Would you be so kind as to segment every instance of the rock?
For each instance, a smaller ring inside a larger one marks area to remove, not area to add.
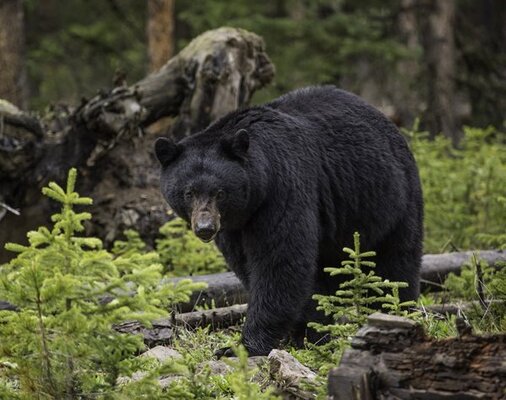
[[[219,360],[210,360],[212,361],[207,361],[199,364],[196,369],[197,373],[199,373],[203,371],[205,367],[209,367],[210,370],[212,375],[225,375],[230,372],[232,371],[232,367],[223,361]]]
[[[171,376],[166,376],[162,378],[159,379],[158,382],[162,389],[164,389],[168,387],[172,382],[181,378],[180,376],[174,375],[169,375]]]
[[[381,328],[387,328],[392,329],[396,328],[401,329],[411,329],[417,326],[416,322],[410,319],[403,317],[386,314],[377,312],[369,315],[367,319],[368,325]]]
[[[131,377],[125,376],[119,376],[116,381],[116,384],[120,386],[123,385],[127,384],[133,381],[134,382],[138,381],[145,377],[148,373],[144,371],[138,371],[133,373]]]
[[[142,353],[140,357],[149,357],[157,359],[161,363],[167,362],[170,359],[181,359],[182,355],[175,350],[169,347],[159,345],[146,351],[147,352]]]
[[[302,384],[307,384],[320,385],[316,380],[317,375],[307,367],[302,364],[286,351],[273,349],[268,356],[270,373],[271,377],[277,384],[284,399],[304,399],[311,400],[316,398],[316,394],[301,388]]]
[[[197,368],[197,372],[201,371],[206,367],[210,367],[211,374],[216,375],[225,375],[233,370],[233,367],[227,363],[221,360],[212,360],[201,363]],[[248,368],[252,369],[257,368],[264,364],[268,357],[262,356],[254,356],[248,358]],[[234,364],[238,361],[237,357],[229,357],[228,359],[233,366]]]
[[[277,380],[281,380],[287,384],[296,386],[303,381],[315,381],[317,375],[307,367],[302,364],[286,351],[273,349],[268,356],[271,375]]]
[[[182,355],[178,352],[170,347],[162,346],[156,346],[141,354],[139,357],[147,357],[155,359],[161,364],[166,362],[172,359],[181,359]],[[138,371],[133,373],[131,377],[122,376],[118,377],[117,382],[118,385],[123,385],[133,381],[133,382],[138,381],[145,377],[149,373],[144,371]],[[168,386],[173,380],[179,377],[176,375],[167,375],[159,378],[159,384],[164,388]]]

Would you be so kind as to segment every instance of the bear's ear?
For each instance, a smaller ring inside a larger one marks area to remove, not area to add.
[[[249,135],[246,129],[240,129],[233,134],[225,136],[221,141],[223,148],[231,155],[243,159],[245,158],[249,147]]]
[[[165,167],[171,162],[179,155],[180,151],[179,146],[171,139],[163,137],[159,137],[155,142],[155,153],[157,158],[162,166]]]

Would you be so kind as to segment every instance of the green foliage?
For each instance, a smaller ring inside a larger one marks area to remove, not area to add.
[[[78,236],[84,229],[83,222],[92,218],[88,212],[75,212],[75,207],[91,204],[91,199],[79,196],[74,190],[77,170],[71,168],[65,190],[53,182],[42,193],[63,205],[61,211],[52,216],[53,229],[43,227],[28,233],[29,246],[7,243],[6,248],[19,254],[10,263],[0,267],[0,297],[19,307],[18,312],[0,311],[0,365],[9,367],[0,367],[0,392],[9,393],[10,398],[37,398],[52,399],[93,397],[122,398],[122,392],[134,389],[132,385],[138,385],[146,389],[155,385],[150,378],[118,388],[116,383],[119,375],[128,375],[142,367],[142,360],[131,357],[144,346],[141,336],[120,334],[112,329],[112,325],[128,320],[137,320],[149,325],[152,319],[166,315],[166,309],[171,301],[187,301],[192,291],[202,289],[202,285],[186,280],[177,284],[160,285],[162,267],[155,252],[142,254],[124,250],[115,256],[103,249],[100,239]],[[9,386],[19,386],[19,392],[14,392]],[[111,302],[102,301],[108,297],[114,297]]]
[[[259,92],[255,97],[255,101],[260,102],[271,99],[291,89],[311,84],[338,83],[341,77],[348,76],[350,82],[356,82],[357,62],[366,58],[376,72],[389,70],[397,59],[416,56],[408,53],[399,38],[392,34],[396,23],[395,17],[398,3],[394,1],[363,0],[359,2],[340,0],[322,0],[314,1],[284,0],[275,2],[239,0],[232,2],[224,0],[214,0],[183,3],[177,4],[178,18],[188,28],[192,35],[179,41],[178,48],[186,45],[188,40],[205,31],[223,26],[237,27],[249,30],[259,35],[265,40],[268,52],[277,70],[275,84]],[[359,88],[348,87],[351,90]]]
[[[342,354],[349,345],[350,339],[366,321],[368,315],[378,310],[373,308],[381,305],[390,314],[412,317],[418,317],[418,313],[408,311],[409,307],[417,306],[415,301],[401,302],[399,298],[399,289],[407,287],[407,283],[401,282],[391,282],[376,275],[374,271],[375,263],[366,259],[376,255],[374,251],[360,252],[360,234],[354,233],[354,249],[344,248],[350,259],[342,262],[342,267],[324,268],[331,276],[342,275],[346,278],[340,285],[335,295],[314,295],[313,298],[319,302],[317,309],[323,311],[327,316],[331,316],[333,323],[325,325],[320,323],[310,322],[308,326],[320,332],[325,332],[330,335],[330,340],[322,345],[308,344],[306,349],[295,351],[294,355],[302,362],[320,373],[320,382],[324,379],[330,368],[338,364]],[[326,398],[325,385],[320,385],[317,389],[318,398]]]
[[[374,305],[382,304],[390,313],[398,315],[408,315],[406,308],[417,304],[413,302],[400,302],[398,295],[399,289],[409,286],[404,282],[391,282],[378,277],[374,272],[375,263],[364,259],[377,255],[374,251],[360,252],[360,234],[354,233],[354,249],[344,248],[343,251],[349,254],[350,260],[343,261],[341,267],[324,268],[331,276],[344,275],[349,278],[340,284],[338,289],[334,295],[314,295],[313,298],[318,301],[318,310],[324,311],[325,315],[330,315],[335,323],[331,325],[323,325],[315,323],[308,324],[320,332],[329,332],[332,336],[347,337],[355,333],[358,328],[365,323],[368,315],[375,312]],[[386,289],[392,290],[392,294],[386,294]]]
[[[216,247],[214,243],[203,243],[198,239],[184,221],[180,218],[175,218],[163,225],[160,229],[161,238],[156,240],[156,250],[160,256],[160,260],[166,267],[166,274],[177,276],[208,274],[226,271],[226,264],[223,257]]]
[[[474,306],[468,311],[466,316],[472,323],[474,330],[489,332],[506,330],[506,264],[502,263],[497,267],[491,267],[484,260],[480,260],[478,255],[474,254],[469,263],[465,264],[462,269],[459,276],[451,272],[445,281],[444,286],[453,301],[460,299],[473,302]]]
[[[425,252],[443,252],[450,244],[457,249],[496,248],[506,245],[506,198],[506,150],[504,134],[491,127],[485,129],[465,128],[465,137],[461,143],[462,149],[452,149],[450,142],[441,136],[429,141],[427,132],[417,132],[417,126],[411,131],[405,131],[410,141],[419,169],[424,193],[425,209]]]
[[[443,339],[451,337],[456,337],[458,334],[456,327],[456,315],[449,315],[443,316],[432,313],[425,313],[421,319],[424,329],[428,336],[432,337],[436,339]]]
[[[27,68],[29,80],[34,88],[31,99],[31,108],[42,110],[50,103],[62,102],[77,103],[82,96],[93,96],[99,89],[111,87],[114,72],[118,69],[128,72],[128,82],[134,82],[145,76],[147,61],[145,33],[146,3],[133,0],[112,1],[90,0],[68,0],[63,2],[27,0],[26,18]]]
[[[214,374],[206,363],[213,358],[213,354],[216,350],[239,340],[239,333],[231,335],[225,332],[214,332],[211,336],[208,328],[191,331],[183,331],[174,344],[175,348],[182,354],[187,371],[178,379],[172,382],[164,395],[168,399],[231,399],[243,399],[247,400],[276,398],[271,389],[266,387],[268,380],[263,372],[248,365],[247,351],[241,346],[234,348],[239,358],[223,360],[230,366],[230,371],[224,375]],[[265,381],[265,385],[259,382],[261,380]]]
[[[266,399],[277,399],[278,397],[273,394],[272,388],[263,389],[254,379],[258,371],[258,368],[250,368],[248,364],[248,355],[246,350],[242,345],[234,347],[234,351],[237,356],[237,360],[225,360],[232,368],[232,372],[225,376],[225,380],[230,390],[234,395],[234,399],[243,400],[252,400],[257,399],[261,400]]]
[[[145,253],[147,247],[145,243],[140,236],[138,232],[132,229],[128,229],[123,232],[126,239],[125,241],[119,240],[114,241],[111,251],[115,256],[129,256],[138,253]]]

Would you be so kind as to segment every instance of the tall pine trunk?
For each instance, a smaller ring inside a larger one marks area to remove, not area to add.
[[[455,22],[456,0],[428,0],[426,11],[423,21],[424,28],[423,43],[427,66],[427,107],[426,122],[432,136],[442,133],[451,139],[453,145],[457,147],[462,136],[455,112],[455,60],[456,56],[455,45]]]
[[[25,44],[24,29],[24,16],[22,0],[0,0],[0,99],[5,99],[21,108],[26,108],[27,95],[26,74],[24,60],[24,48]]]

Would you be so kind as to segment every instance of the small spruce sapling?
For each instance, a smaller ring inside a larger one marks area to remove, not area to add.
[[[129,375],[140,366],[133,355],[144,347],[140,336],[121,334],[113,330],[112,325],[128,320],[138,320],[149,326],[151,320],[165,315],[169,301],[188,301],[192,291],[202,289],[202,285],[185,280],[175,285],[160,285],[162,267],[155,252],[142,254],[130,252],[115,256],[102,248],[102,241],[77,235],[84,230],[83,222],[92,218],[88,212],[75,212],[75,207],[91,204],[92,200],[75,193],[76,169],[70,169],[66,190],[53,182],[43,189],[44,194],[62,205],[61,211],[51,217],[55,225],[50,229],[43,227],[28,233],[29,246],[10,243],[6,244],[7,249],[18,253],[17,257],[7,264],[0,267],[0,297],[19,307],[18,312],[0,311],[0,362],[10,364],[10,369],[0,369],[0,392],[9,392],[12,397],[55,399],[68,399],[106,396],[114,399],[122,390],[116,387],[118,375]],[[109,302],[100,301],[106,297],[115,299]]]
[[[312,322],[308,325],[320,332],[329,332],[332,336],[347,337],[354,334],[359,327],[365,323],[368,315],[378,310],[373,307],[381,304],[391,313],[399,315],[407,315],[404,309],[411,306],[415,306],[416,302],[400,302],[398,295],[399,288],[406,287],[408,283],[400,282],[391,282],[376,275],[374,271],[375,263],[366,259],[377,255],[374,251],[360,252],[360,234],[354,233],[354,249],[344,248],[343,251],[349,254],[350,260],[343,261],[341,267],[324,268],[331,276],[342,275],[350,278],[340,284],[338,289],[334,295],[314,295],[313,298],[319,302],[317,309],[323,311],[327,316],[331,315],[335,323],[330,325],[324,325]],[[384,294],[388,290],[392,290],[394,294]]]

